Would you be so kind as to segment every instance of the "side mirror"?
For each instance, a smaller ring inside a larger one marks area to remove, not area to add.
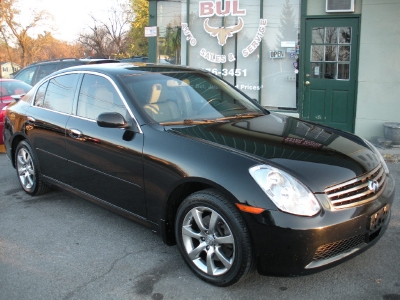
[[[24,94],[17,94],[15,95],[11,95],[12,98],[16,101],[18,101],[26,95]]]
[[[96,121],[97,121],[98,126],[108,128],[125,128],[129,127],[129,125],[122,115],[118,113],[114,112],[106,112],[108,113],[103,113],[98,116]]]

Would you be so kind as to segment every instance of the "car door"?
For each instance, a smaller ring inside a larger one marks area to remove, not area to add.
[[[33,147],[38,157],[42,174],[45,176],[67,184],[69,183],[68,172],[68,167],[65,144],[65,127],[72,111],[73,104],[79,76],[78,74],[67,74],[55,77],[43,83],[38,89],[36,93],[33,105],[27,112],[28,125],[26,127],[26,132]]]
[[[119,93],[109,78],[93,74],[85,74],[79,91],[76,114],[69,119],[67,125],[67,136],[66,140],[70,171],[73,176],[73,186],[77,189],[86,193],[100,200],[105,201],[140,216],[145,216],[145,211],[143,180],[142,152],[143,144],[143,135],[126,129],[101,127],[95,122],[98,115],[105,112],[119,112],[127,121],[131,117]]]

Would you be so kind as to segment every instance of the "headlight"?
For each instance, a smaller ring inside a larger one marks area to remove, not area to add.
[[[260,165],[248,169],[251,175],[263,190],[279,209],[285,212],[297,215],[306,216],[312,216],[317,214],[320,210],[320,206],[315,197],[308,188],[294,177],[281,170],[265,165]]]
[[[363,139],[365,143],[369,146],[376,156],[379,158],[382,165],[386,174],[389,174],[389,170],[385,161],[381,154],[372,143],[365,139]]]

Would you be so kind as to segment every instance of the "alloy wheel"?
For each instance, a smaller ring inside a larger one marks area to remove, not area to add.
[[[33,188],[34,187],[36,178],[35,177],[35,171],[33,162],[32,158],[30,154],[25,148],[21,148],[18,152],[17,157],[17,170],[19,178],[21,184],[25,190],[29,190]]]
[[[230,270],[234,262],[235,252],[235,248],[234,237],[226,221],[215,211],[207,207],[193,207],[186,215],[182,224],[182,238],[184,246],[188,256],[196,267],[205,273],[212,276],[216,276],[224,274]]]

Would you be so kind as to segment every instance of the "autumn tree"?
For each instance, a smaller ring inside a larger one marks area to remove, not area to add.
[[[38,46],[34,40],[29,36],[28,32],[37,27],[45,23],[51,16],[45,11],[38,11],[32,8],[32,12],[29,17],[24,19],[27,25],[23,25],[17,21],[20,13],[20,9],[17,9],[18,0],[1,0],[0,4],[1,21],[2,21],[0,29],[2,36],[6,38],[9,37],[13,39],[13,42],[17,44],[19,48],[20,59],[20,63],[24,66],[30,61],[32,60],[30,50],[31,49]]]
[[[84,52],[83,48],[80,44],[76,43],[69,43],[65,41],[61,41],[53,37],[51,33],[47,32],[43,34],[38,35],[37,40],[43,40],[43,43],[36,55],[36,60],[47,60],[63,58],[77,58],[82,57]]]
[[[132,55],[147,55],[148,51],[148,39],[144,35],[145,27],[148,26],[149,20],[149,4],[148,0],[131,0],[132,9],[134,14],[134,20],[131,27],[130,36],[132,40],[130,51]]]

